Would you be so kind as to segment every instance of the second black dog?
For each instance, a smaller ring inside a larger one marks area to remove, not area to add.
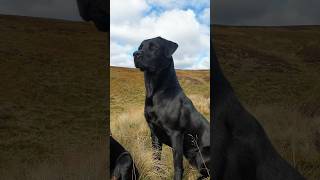
[[[174,67],[172,55],[179,46],[175,43],[159,37],[156,38],[144,40],[137,51],[133,54],[135,66],[144,72],[145,86],[146,90],[145,109],[145,117],[151,131],[152,145],[155,151],[155,158],[160,160],[162,147],[163,143],[173,148],[174,170],[174,180],[180,180],[183,176],[183,155],[188,159],[189,163],[197,168],[203,176],[199,178],[209,177],[210,143],[210,127],[209,123],[195,108],[192,102],[184,93],[178,81]]]
[[[111,180],[138,180],[139,178],[139,173],[135,165],[132,157],[128,151],[126,151],[124,147],[111,136],[110,137],[110,162]]]

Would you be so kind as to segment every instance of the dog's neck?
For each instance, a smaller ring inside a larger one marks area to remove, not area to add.
[[[211,62],[213,72],[213,76],[212,78],[213,82],[211,84],[214,86],[210,89],[212,89],[213,103],[213,113],[216,118],[219,118],[219,116],[224,116],[228,115],[228,111],[233,107],[228,106],[231,101],[237,100],[234,94],[233,88],[231,86],[229,82],[225,77],[222,71],[214,50],[212,52],[211,50],[211,54],[212,60],[211,58],[212,64]]]
[[[146,92],[146,96],[147,98],[151,98],[159,92],[166,92],[166,90],[170,89],[174,89],[178,90],[174,92],[178,92],[182,90],[177,78],[174,66],[173,59],[170,64],[165,68],[160,71],[155,73],[146,71],[144,73],[144,77]]]

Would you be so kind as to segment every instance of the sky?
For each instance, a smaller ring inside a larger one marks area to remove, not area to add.
[[[42,17],[60,19],[62,19],[80,21],[81,19],[79,15],[77,7],[76,0],[0,0],[0,14],[17,15],[27,16]]]
[[[110,61],[112,66],[130,67],[134,67],[132,53],[137,50],[140,44],[143,40],[159,36],[172,41],[176,42],[179,46],[177,50],[173,55],[175,68],[180,69],[209,69],[210,65],[210,4],[209,0],[127,0],[119,0],[115,1],[111,1],[110,8]]]
[[[211,11],[213,18],[211,19],[213,24],[236,25],[261,26],[272,26],[295,25],[320,25],[320,0],[213,0]]]

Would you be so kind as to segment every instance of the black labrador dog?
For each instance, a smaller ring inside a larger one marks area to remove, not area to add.
[[[152,143],[155,158],[160,160],[162,147],[163,143],[171,147],[173,151],[174,167],[174,180],[180,180],[183,176],[183,155],[188,159],[189,163],[198,169],[202,175],[199,179],[209,176],[210,144],[210,127],[209,123],[195,108],[192,102],[184,93],[178,81],[175,70],[172,56],[178,46],[176,43],[167,40],[157,36],[156,38],[144,40],[137,51],[133,53],[135,66],[144,72],[144,77],[146,93],[144,114],[151,131]]]
[[[268,138],[263,128],[258,122],[241,104],[237,98],[230,84],[223,74],[219,64],[211,41],[211,69],[213,70],[211,76],[211,97],[213,97],[213,106],[211,110],[213,117],[211,124],[211,177],[216,180],[303,180],[304,178],[279,155],[274,148]]]
[[[137,169],[129,152],[125,150],[125,148],[111,136],[110,137],[110,164],[111,176],[111,180],[138,180],[139,178],[139,173]]]
[[[114,138],[110,136],[110,162],[111,180],[134,180],[139,178],[139,173],[137,169],[129,152],[118,142]],[[98,29],[101,31],[106,32],[108,31],[109,24],[109,20],[107,4],[110,4],[105,0],[77,0],[79,11],[82,18],[87,21],[93,21]]]

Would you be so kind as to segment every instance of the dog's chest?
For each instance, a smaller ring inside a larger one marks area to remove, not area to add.
[[[159,113],[155,107],[151,105],[149,105],[145,107],[145,113],[146,119],[148,123],[153,125],[154,126],[162,127],[163,123],[159,117]]]
[[[169,129],[171,129],[168,126],[168,119],[165,114],[159,109],[162,109],[157,107],[157,106],[150,105],[146,105],[145,108],[145,114],[147,122],[154,133],[161,139],[163,139],[161,138],[167,139]]]
[[[153,126],[157,126],[158,128],[163,129],[167,131],[174,128],[179,121],[179,105],[176,105],[170,101],[164,99],[160,97],[156,97],[158,98],[154,98],[146,99],[145,108],[145,114],[147,122]]]
[[[171,146],[171,142],[168,130],[169,130],[166,126],[158,117],[156,113],[157,112],[152,111],[148,111],[147,113],[146,111],[146,117],[147,123],[148,123],[151,130],[154,134],[157,137],[165,144],[169,146]]]

